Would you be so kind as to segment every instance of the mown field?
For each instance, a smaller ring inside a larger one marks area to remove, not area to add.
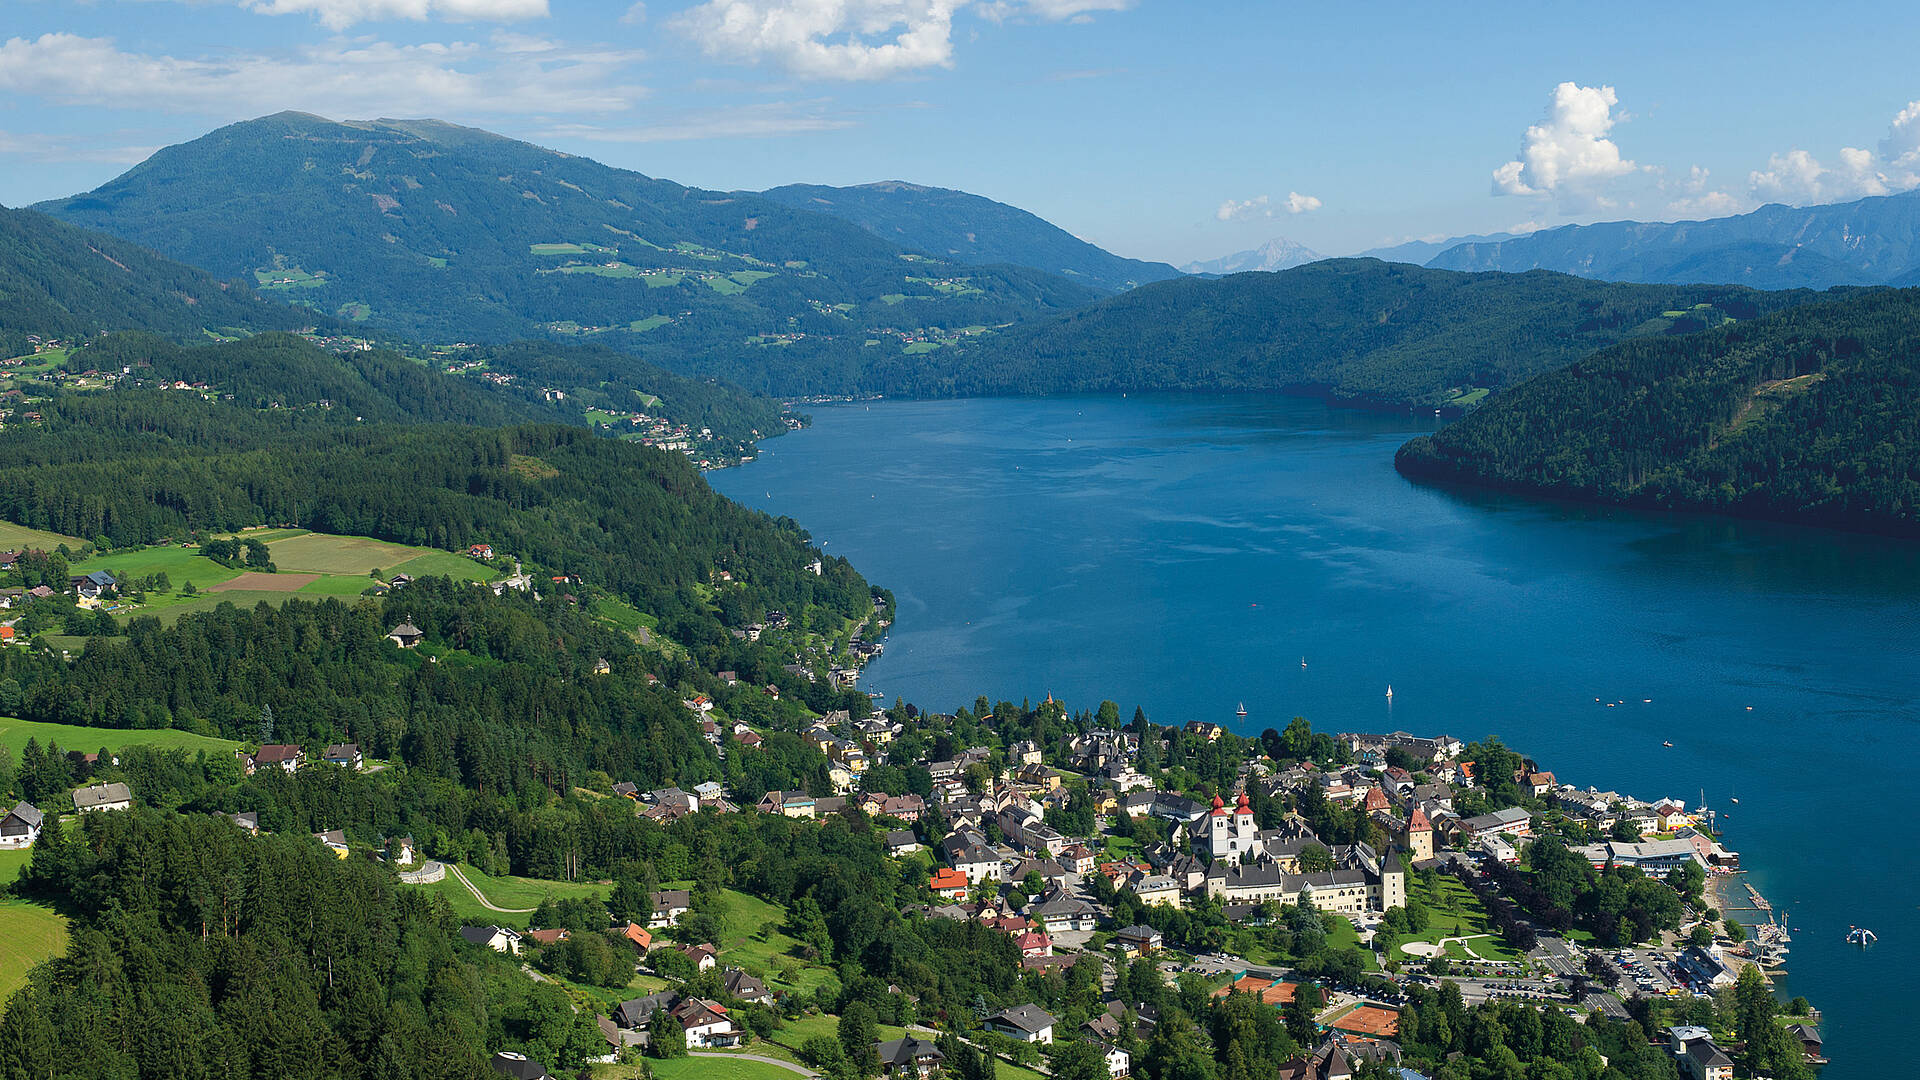
[[[71,548],[78,548],[83,541],[59,534],[33,529],[0,520],[0,549],[8,550],[41,549],[51,551],[64,543]]]
[[[164,748],[180,748],[190,751],[205,750],[211,753],[231,753],[240,743],[174,729],[129,729],[103,728],[28,721],[0,716],[0,746],[11,752],[17,762],[29,739],[37,739],[42,746],[57,742],[63,749],[93,752],[103,748],[113,752],[130,745],[149,745]]]
[[[68,939],[68,929],[66,919],[48,908],[13,900],[0,900],[0,1007],[25,983],[29,971],[41,962],[65,950]],[[10,885],[27,863],[31,855],[30,849],[0,851],[0,887]]]

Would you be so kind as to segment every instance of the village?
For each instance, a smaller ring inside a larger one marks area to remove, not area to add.
[[[1528,760],[1509,779],[1530,805],[1461,816],[1489,792],[1465,744],[1445,736],[1345,733],[1330,740],[1342,764],[1278,760],[1252,739],[1231,788],[1212,794],[1163,786],[1154,777],[1178,774],[1141,758],[1141,732],[1099,726],[1047,746],[1027,738],[903,758],[894,748],[941,733],[952,717],[836,710],[799,733],[830,762],[831,791],[769,790],[752,799],[715,783],[647,790],[619,780],[608,793],[661,824],[698,814],[759,814],[811,820],[859,816],[882,830],[888,855],[924,869],[924,898],[908,916],[978,923],[1011,938],[1024,971],[1048,972],[1092,964],[1102,986],[1116,987],[1116,967],[1150,957],[1164,980],[1206,979],[1215,997],[1242,992],[1281,1010],[1310,986],[1316,1046],[1283,1075],[1308,1080],[1345,1076],[1367,1061],[1398,1062],[1398,1013],[1409,986],[1456,985],[1465,1003],[1506,998],[1568,1013],[1625,1017],[1634,998],[1708,998],[1732,985],[1757,954],[1698,912],[1642,941],[1606,948],[1526,919],[1501,927],[1492,882],[1542,836],[1568,832],[1607,838],[1567,848],[1595,868],[1631,867],[1662,880],[1688,865],[1715,879],[1737,871],[1739,857],[1714,839],[1709,815],[1672,799],[1650,801],[1563,784]],[[745,1022],[742,1005],[779,1006],[766,969],[750,970],[719,946],[678,933],[695,902],[690,889],[666,887],[648,895],[648,918],[608,926],[608,935],[631,947],[635,977],[659,988],[612,1005],[599,1018],[610,1063],[653,1052],[670,1022],[675,1044],[695,1053],[731,1053],[764,1043]],[[1013,1070],[1045,1059],[1020,1050],[1089,1042],[1113,1078],[1129,1075],[1130,1049],[1152,1034],[1153,1009],[1110,992],[1107,1011],[1070,1030],[1037,1003],[1004,1008],[980,1018],[974,1041]],[[1344,972],[1303,972],[1217,947],[1196,949],[1202,915],[1237,928],[1259,928],[1311,909],[1364,960]],[[242,769],[367,768],[356,745],[264,745],[238,754]],[[887,1075],[931,1076],[945,1060],[934,1028],[917,1025],[873,1048]],[[1732,1062],[1704,1025],[1674,1024],[1666,1036],[1683,1076],[1728,1080]],[[476,922],[461,933],[479,947],[531,957],[570,938],[572,929]],[[743,723],[715,721],[711,702],[693,694],[682,701],[712,743],[752,753],[768,734]],[[405,882],[428,884],[452,874],[480,895],[460,869],[422,858],[411,836],[379,845]],[[1306,815],[1283,804],[1366,823],[1378,843],[1323,840]],[[76,814],[126,809],[133,801],[125,783],[76,788]],[[0,845],[31,845],[43,812],[23,803],[0,825]],[[867,790],[866,777],[894,769],[924,770],[928,793]],[[1172,741],[1209,746],[1228,734],[1219,725],[1195,722],[1159,731]],[[545,1076],[538,1062],[507,1056],[495,1064],[510,1075]],[[1795,1026],[1810,1063],[1822,1061],[1817,1027]],[[351,851],[344,831],[314,835],[342,859]],[[403,649],[417,643],[418,631],[403,626],[391,637]],[[1408,912],[1424,909],[1432,927],[1411,931]],[[1444,893],[1483,898],[1444,910]],[[1094,829],[1061,828],[1090,809]],[[258,818],[238,814],[235,826],[257,831]]]

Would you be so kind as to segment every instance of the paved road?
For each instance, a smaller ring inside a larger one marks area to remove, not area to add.
[[[447,864],[448,870],[457,878],[482,906],[492,911],[503,913],[522,914],[531,913],[537,909],[512,909],[500,907],[494,904],[476,888],[456,864]]]
[[[688,1056],[696,1058],[714,1058],[745,1059],[778,1067],[798,1074],[804,1077],[813,1078],[819,1076],[815,1072],[794,1063],[771,1057],[748,1053],[689,1051]]]

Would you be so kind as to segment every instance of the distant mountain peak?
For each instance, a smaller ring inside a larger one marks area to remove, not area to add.
[[[1251,271],[1276,271],[1322,260],[1325,256],[1286,237],[1275,237],[1256,248],[1242,251],[1213,260],[1191,262],[1180,268],[1186,273],[1223,275]]]

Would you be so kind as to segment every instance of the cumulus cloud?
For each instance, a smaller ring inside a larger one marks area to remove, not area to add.
[[[1283,205],[1289,214],[1299,214],[1320,209],[1323,205],[1322,200],[1316,197],[1290,191]]]
[[[1841,201],[1888,193],[1889,187],[1877,167],[1874,154],[1868,150],[1846,147],[1841,149],[1837,163],[1831,166],[1824,164],[1807,151],[1796,149],[1771,156],[1765,168],[1749,173],[1749,184],[1755,196],[1763,200],[1802,204]]]
[[[1276,208],[1283,209],[1290,214],[1300,214],[1320,209],[1323,204],[1319,198],[1290,191],[1284,199],[1275,204],[1269,195],[1263,194],[1244,200],[1226,199],[1215,211],[1216,219],[1223,222],[1259,218],[1272,218]]]
[[[1610,182],[1634,172],[1638,166],[1623,157],[1617,145],[1606,136],[1620,118],[1613,113],[1619,101],[1612,86],[1583,87],[1569,81],[1556,86],[1541,122],[1526,128],[1519,156],[1494,170],[1492,188],[1495,195],[1553,196],[1563,209],[1574,212],[1613,205],[1603,192]]]
[[[952,64],[951,28],[954,15],[963,0],[706,0],[677,17],[675,25],[716,59],[745,63],[771,62],[805,78],[850,81],[882,79]]]
[[[1920,185],[1920,99],[1910,103],[1898,113],[1891,123],[1888,136],[1879,143],[1879,152],[1888,174],[1887,179],[1889,185],[1903,190]]]
[[[627,68],[640,54],[615,50],[571,50],[551,56],[523,51],[534,39],[514,39],[493,47],[461,42],[402,46],[381,42],[331,42],[281,54],[252,53],[224,54],[217,59],[186,58],[121,51],[110,39],[51,32],[36,39],[12,38],[0,45],[0,88],[59,104],[152,109],[229,117],[296,108],[332,116],[614,113],[632,107],[647,91],[626,80]]]
[[[1223,202],[1216,211],[1216,218],[1220,221],[1234,221],[1259,216],[1272,217],[1269,196],[1263,194],[1244,201],[1229,199]]]
[[[1661,186],[1672,194],[1667,209],[1669,214],[1677,217],[1706,219],[1740,213],[1751,208],[1749,200],[1713,186],[1710,177],[1710,171],[1698,165],[1693,165],[1687,179],[1671,186],[1663,182]]]
[[[267,15],[310,14],[328,28],[339,29],[364,21],[401,19],[419,21],[435,17],[454,20],[507,21],[548,16],[548,0],[240,0],[241,6]]]

